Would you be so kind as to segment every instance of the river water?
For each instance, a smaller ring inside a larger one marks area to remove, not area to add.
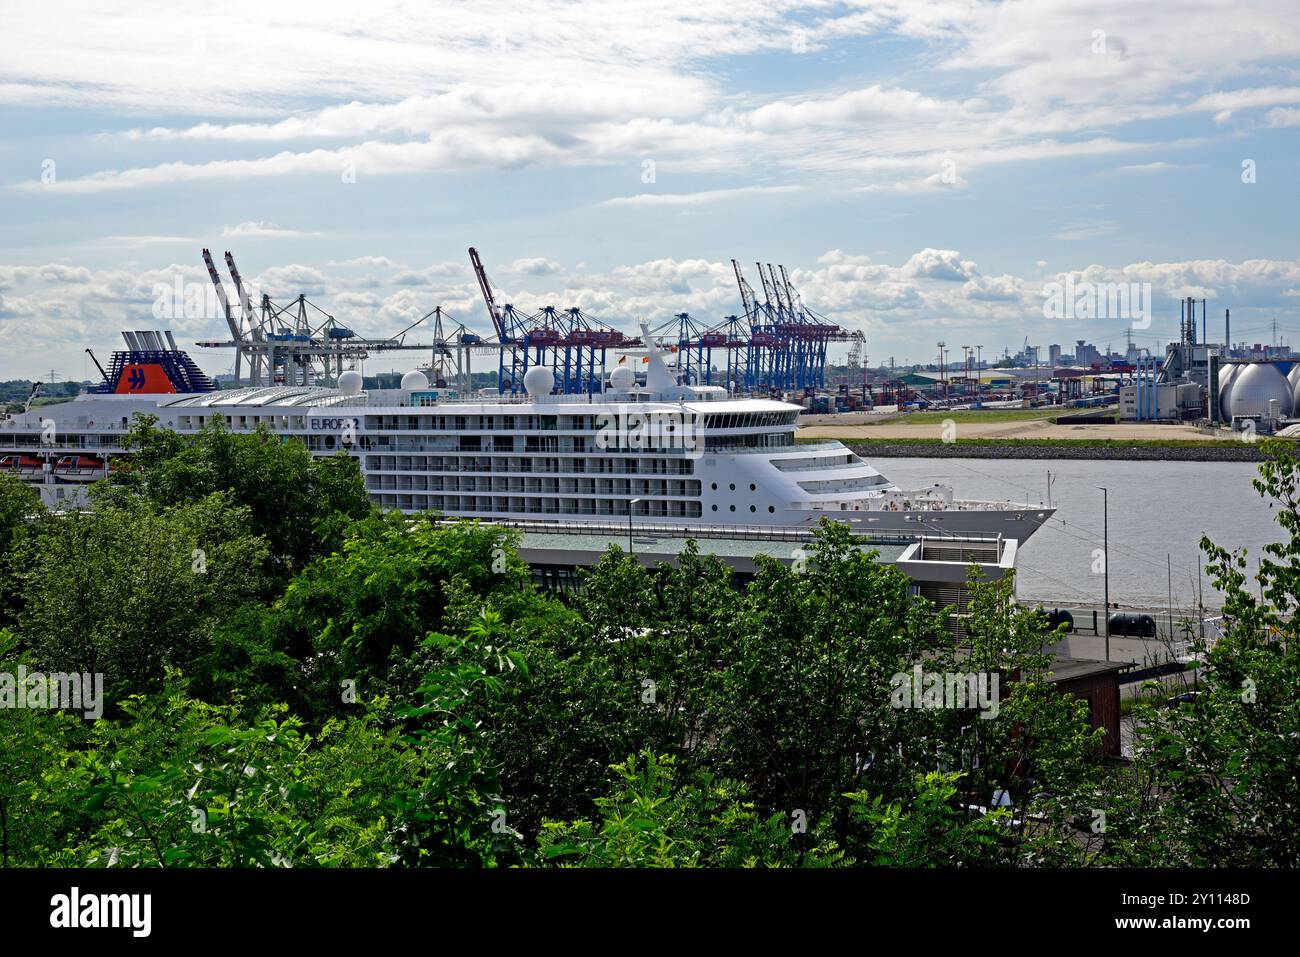
[[[1103,575],[1094,572],[1095,553],[1102,545],[1103,495],[1098,486],[1109,489],[1110,601],[1132,606],[1165,607],[1168,591],[1167,556],[1171,556],[1174,607],[1190,608],[1196,603],[1200,536],[1207,535],[1219,546],[1247,549],[1248,569],[1253,569],[1264,544],[1284,538],[1268,504],[1250,485],[1258,466],[1239,462],[1198,463],[1194,462],[880,458],[871,463],[892,481],[907,489],[940,483],[953,486],[957,498],[1008,500],[1036,505],[1047,502],[1047,475],[1052,475],[1051,501],[1058,511],[1018,552],[1017,593],[1021,598],[1065,605],[1102,603]],[[1220,598],[1207,575],[1200,580],[1206,606],[1217,606]]]

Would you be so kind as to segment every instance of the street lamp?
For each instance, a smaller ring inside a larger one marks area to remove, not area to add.
[[[1105,605],[1103,613],[1105,628],[1105,660],[1110,661],[1109,597],[1109,566],[1108,543],[1108,490],[1104,487],[1098,487],[1103,493],[1103,564],[1104,586],[1104,599]]]
[[[629,555],[633,554],[633,525],[632,521],[633,515],[633,506],[643,501],[640,497],[629,500],[628,506],[629,510],[628,515]]]

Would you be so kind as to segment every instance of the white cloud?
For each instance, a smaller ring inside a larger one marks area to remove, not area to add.
[[[904,274],[916,277],[953,281],[969,280],[978,272],[973,262],[961,259],[960,253],[954,250],[947,250],[927,248],[913,255],[903,267]]]
[[[161,235],[115,235],[107,237],[110,242],[139,245],[191,244],[195,242],[194,237],[188,237]]]
[[[325,235],[319,232],[282,228],[275,224],[261,221],[248,221],[232,226],[224,226],[221,234],[223,238],[276,238],[299,237],[315,237]]]
[[[560,272],[560,265],[554,261],[543,257],[515,259],[508,268],[511,272],[530,275],[548,275]]]
[[[1125,165],[1117,168],[1117,171],[1124,172],[1136,172],[1140,173],[1164,171],[1179,168],[1174,164],[1162,161],[1149,162],[1151,163],[1141,164]]]
[[[1278,108],[1269,111],[1266,115],[1266,121],[1269,126],[1275,128],[1296,126],[1300,124],[1300,109],[1292,108]]]
[[[332,267],[364,266],[371,267],[398,268],[399,264],[385,256],[365,255],[345,260],[338,261],[332,260],[327,262],[326,265]]]
[[[682,193],[646,193],[623,197],[617,197],[605,200],[601,205],[612,206],[682,206],[697,205],[761,194],[786,193],[800,191],[803,187],[795,185],[783,186],[752,186]]]
[[[1091,220],[1068,225],[1052,234],[1052,239],[1060,241],[1077,241],[1096,238],[1114,233],[1119,228],[1115,223],[1103,220]]]
[[[807,267],[793,266],[790,277],[807,304],[839,324],[867,330],[874,354],[923,360],[930,350],[917,343],[968,328],[984,342],[1020,341],[1028,318],[1046,341],[1084,336],[1104,344],[1106,335],[1122,340],[1124,326],[1042,327],[1042,283],[1066,275],[986,275],[959,250],[924,248],[893,265],[852,250],[830,249]],[[171,287],[177,278],[207,286],[202,266],[170,265],[147,270],[94,269],[68,262],[36,265],[0,265],[1,317],[0,380],[55,368],[65,375],[80,375],[86,345],[101,353],[119,347],[119,329],[159,326],[151,314],[155,283]],[[741,310],[731,265],[723,260],[666,258],[626,264],[579,277],[531,276],[510,283],[509,300],[528,313],[548,304],[561,308],[576,306],[629,332],[642,317],[657,325],[684,311],[709,326]],[[303,292],[345,324],[368,336],[391,335],[440,304],[451,316],[484,334],[491,332],[474,280],[438,264],[424,269],[424,284],[406,287],[389,278],[373,289],[357,290],[333,270],[306,263],[273,264],[252,279],[252,286],[282,301]],[[1266,323],[1274,314],[1293,323],[1300,319],[1300,260],[1137,262],[1119,266],[1092,264],[1073,270],[1076,281],[1152,283],[1158,317],[1177,314],[1177,298],[1190,294],[1233,309],[1234,321]],[[166,322],[182,344],[223,335],[224,324],[215,314]],[[198,358],[212,372],[230,364],[226,353],[201,353]],[[757,287],[752,265],[745,274]]]
[[[1122,139],[1118,128],[1177,115],[1208,114],[1223,123],[1240,111],[1300,102],[1300,87],[1269,81],[1283,58],[1300,56],[1300,29],[1286,0],[1247,0],[1231,7],[1121,0],[1108,5],[1104,16],[1068,0],[1009,0],[1003,3],[851,0],[838,6],[812,0],[663,0],[626,3],[614,17],[598,6],[490,0],[464,8],[375,0],[362,9],[347,0],[277,10],[248,0],[180,13],[149,0],[129,7],[84,5],[72,16],[53,18],[37,7],[10,10],[0,40],[0,102],[201,117],[199,122],[166,127],[140,125],[102,137],[163,151],[188,141],[243,145],[266,154],[177,160],[175,153],[122,169],[106,168],[44,187],[70,193],[285,176],[340,178],[345,166],[361,176],[620,162],[646,156],[673,163],[679,170],[727,172],[738,178],[773,169],[847,189],[897,194],[966,186],[983,166],[1153,149],[1163,144]],[[892,36],[922,47],[909,87],[873,82],[850,88],[753,94],[728,89],[720,61],[763,54],[778,68],[798,36],[819,56],[833,56],[840,41]],[[617,197],[611,205],[689,204],[721,198],[723,190]],[[977,95],[951,95],[952,82],[935,83],[929,60]],[[936,175],[945,156],[957,162],[956,178]],[[1291,123],[1286,110],[1272,111],[1270,126]]]
[[[103,171],[77,178],[62,178],[48,184],[33,180],[18,184],[18,188],[33,192],[87,193],[183,183],[301,174],[328,176],[345,188],[356,177],[484,167],[507,168],[549,158],[560,159],[560,150],[540,137],[500,137],[490,142],[448,130],[422,142],[389,143],[373,141],[337,149],[317,149],[306,152],[283,151],[272,156],[248,160],[216,160],[204,163],[172,162],[149,167]]]
[[[466,273],[466,268],[462,263],[454,261],[444,261],[421,269],[403,270],[397,273],[392,277],[391,281],[394,285],[415,287],[422,286],[436,286],[440,280],[450,277],[460,277]]]

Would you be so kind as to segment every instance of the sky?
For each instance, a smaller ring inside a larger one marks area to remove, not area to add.
[[[170,329],[212,375],[229,371],[232,351],[193,347],[225,331],[215,306],[157,318],[161,288],[207,288],[201,248],[231,252],[254,290],[282,302],[300,294],[365,336],[389,336],[437,307],[485,336],[492,332],[465,250],[478,248],[500,299],[525,310],[574,307],[626,331],[686,312],[706,327],[742,310],[730,260],[757,286],[756,260],[784,264],[807,306],[864,336],[868,363],[932,361],[942,339],[952,353],[981,344],[984,357],[1081,339],[1122,350],[1127,339],[1156,350],[1176,334],[1181,297],[1206,298],[1213,341],[1230,307],[1234,341],[1300,341],[1300,21],[1291,2],[970,2],[966,0],[627,0],[623,2],[228,2],[191,9],[159,0],[83,3],[6,4],[0,26],[0,378],[91,378],[87,346],[104,360],[124,329]],[[1046,291],[1069,275],[1073,283],[1150,283],[1152,321],[1045,314]],[[415,354],[371,358],[367,372],[415,366]]]

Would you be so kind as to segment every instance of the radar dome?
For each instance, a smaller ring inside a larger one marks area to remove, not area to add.
[[[525,373],[524,380],[524,388],[529,396],[542,396],[549,395],[554,387],[554,377],[552,371],[544,366],[534,366]]]
[[[620,365],[613,369],[609,377],[609,384],[611,388],[622,391],[630,390],[635,385],[635,373],[631,367],[624,365]]]
[[[1234,416],[1246,416],[1255,415],[1266,417],[1275,412],[1279,415],[1289,415],[1292,407],[1292,393],[1286,378],[1275,365],[1268,363],[1252,363],[1235,375],[1230,384],[1229,401],[1229,415]],[[1270,403],[1275,400],[1277,404],[1276,409],[1270,409]]]
[[[361,373],[356,371],[347,371],[339,374],[337,386],[338,390],[347,395],[359,395],[363,388],[363,377]]]
[[[418,370],[413,370],[408,372],[402,377],[400,386],[403,391],[422,391],[429,389],[429,382],[427,376],[422,372]]]

